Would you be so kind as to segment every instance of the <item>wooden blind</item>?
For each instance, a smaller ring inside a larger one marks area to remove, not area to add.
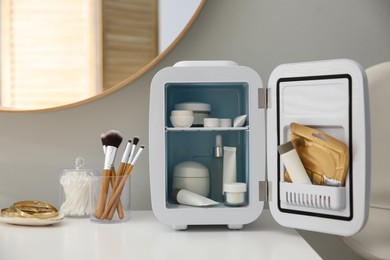
[[[157,0],[1,0],[1,87],[1,107],[16,107],[20,109],[30,109],[50,107],[56,106],[85,99],[113,86],[129,77],[143,67],[158,54],[157,31]]]
[[[103,0],[102,4],[103,22],[103,87],[106,89],[124,80],[139,70],[152,60],[158,54],[157,9],[157,0]]]
[[[1,48],[2,69],[1,82],[1,105],[5,107],[14,107],[26,109],[42,108],[56,106],[84,99],[100,91],[97,72],[101,70],[97,66],[98,53],[97,34],[98,29],[96,20],[97,10],[96,1],[92,0],[2,0],[2,11],[1,20],[2,25]]]

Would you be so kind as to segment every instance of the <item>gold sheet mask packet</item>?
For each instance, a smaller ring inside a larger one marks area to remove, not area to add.
[[[290,139],[300,158],[313,184],[335,186],[344,186],[348,170],[349,156],[348,148],[346,144],[327,134],[319,130],[295,123],[290,123]],[[292,182],[287,171],[284,174],[285,181]]]

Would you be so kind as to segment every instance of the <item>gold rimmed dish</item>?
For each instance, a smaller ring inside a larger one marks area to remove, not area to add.
[[[59,212],[57,216],[50,218],[43,219],[35,218],[15,217],[5,217],[1,216],[0,218],[0,222],[17,225],[30,226],[45,226],[55,224],[62,220],[64,218],[64,214],[60,212]]]

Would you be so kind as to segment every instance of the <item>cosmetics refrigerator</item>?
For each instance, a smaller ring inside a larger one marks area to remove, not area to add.
[[[265,201],[268,201],[271,214],[278,223],[287,227],[346,236],[355,234],[363,227],[367,219],[370,181],[370,135],[367,81],[364,71],[358,63],[344,59],[285,64],[280,65],[271,73],[268,85],[264,87],[260,76],[253,69],[228,61],[183,61],[159,71],[152,80],[150,98],[150,147],[149,154],[152,209],[156,217],[162,222],[178,230],[185,229],[190,225],[226,225],[231,229],[239,229],[261,216]],[[173,166],[183,161],[190,160],[199,162],[210,168],[211,151],[218,133],[223,139],[223,145],[237,147],[237,181],[247,183],[246,204],[240,207],[229,207],[222,204],[215,207],[195,207],[180,205],[171,200]],[[284,167],[277,150],[277,146],[289,141],[289,125],[294,122],[316,128],[342,141],[348,146],[349,156],[349,165],[345,185],[341,187],[289,183],[284,180]],[[225,127],[207,128],[203,127],[175,128],[170,124],[169,115],[174,108],[175,104],[195,101],[211,104],[211,117],[224,118],[233,118],[240,115],[247,115],[246,124],[241,127]]]

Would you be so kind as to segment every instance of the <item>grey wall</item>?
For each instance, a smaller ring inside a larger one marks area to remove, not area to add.
[[[72,167],[75,157],[84,156],[89,167],[101,169],[103,162],[100,134],[110,129],[116,129],[122,132],[126,139],[139,134],[142,143],[148,144],[148,121],[149,87],[153,75],[163,67],[170,66],[179,60],[198,59],[230,59],[255,69],[266,82],[273,68],[281,63],[338,58],[348,58],[356,60],[366,68],[377,63],[390,60],[390,0],[332,0],[328,1],[310,0],[269,0],[208,0],[198,19],[184,38],[170,54],[153,69],[131,84],[101,99],[76,107],[58,111],[31,113],[18,113],[0,112],[0,206],[4,207],[16,199],[41,199],[57,205],[58,193],[58,169]],[[137,164],[132,177],[132,208],[137,209],[150,209],[148,157],[146,152]]]

